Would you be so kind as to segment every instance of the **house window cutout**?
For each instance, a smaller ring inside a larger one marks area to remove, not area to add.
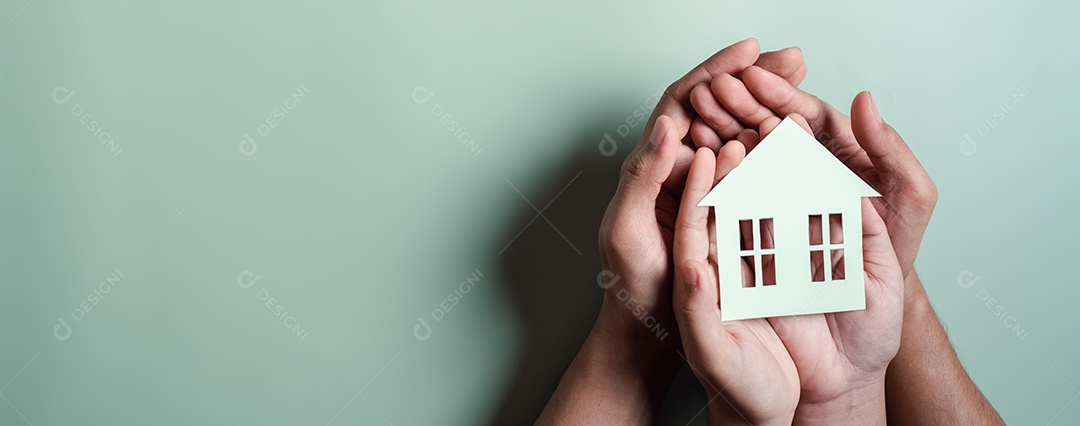
[[[740,251],[748,251],[752,250],[753,238],[753,221],[749,219],[739,221],[740,231]]]
[[[743,281],[742,286],[745,288],[754,287],[756,280],[756,270],[754,256],[742,256],[741,259],[743,263],[742,267],[743,269]]]
[[[843,244],[843,227],[842,214],[838,213],[834,213],[829,215],[830,220],[829,225],[829,235],[831,244]]]
[[[767,286],[777,285],[776,284],[775,254],[763,254],[761,257],[762,285]]]
[[[765,218],[759,220],[759,232],[761,245],[760,246],[761,249],[775,249],[773,234],[773,218]]]
[[[822,215],[809,215],[809,232],[810,240],[809,242],[811,246],[820,246],[822,243]]]
[[[824,262],[823,251],[820,250],[810,251],[810,262],[811,282],[824,282],[824,270],[823,266]]]
[[[834,281],[844,280],[845,276],[844,257],[844,249],[835,249],[831,251],[832,273],[832,277]]]
[[[739,221],[740,241],[740,257],[743,263],[743,287],[758,287],[776,284],[774,231],[772,218],[762,218],[760,219],[744,219]]]
[[[843,247],[843,213],[833,213],[828,215],[820,214],[809,215],[810,270],[812,282],[820,282],[843,281],[845,277]]]

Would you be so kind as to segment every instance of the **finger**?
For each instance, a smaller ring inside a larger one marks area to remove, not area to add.
[[[740,123],[727,109],[720,105],[712,90],[704,83],[693,88],[690,95],[690,101],[694,109],[703,120],[724,140],[730,140],[735,138],[744,128]]]
[[[621,209],[636,215],[655,214],[655,201],[662,185],[670,175],[676,161],[677,151],[682,144],[677,135],[671,119],[666,116],[659,116],[653,131],[644,147],[628,156],[623,164],[619,186],[615,196]]]
[[[886,225],[869,199],[865,198],[862,201],[862,223],[864,272],[867,278],[867,311],[871,312],[873,306],[888,305],[893,308],[903,304],[904,281],[896,254],[893,247]],[[892,309],[881,309],[888,312]],[[902,308],[896,309],[902,311]]]
[[[852,102],[851,112],[852,116],[851,125],[855,138],[880,174],[891,174],[903,176],[920,175],[925,175],[925,171],[901,136],[889,125],[883,121],[869,92],[864,91],[858,94]]]
[[[738,141],[731,141],[723,146],[719,151],[717,157],[713,182],[713,186],[740,164],[745,156],[745,149],[742,142]]]
[[[804,130],[809,134],[813,135],[813,131],[806,119],[799,114],[792,114],[787,117],[790,118]]]
[[[712,373],[718,373],[719,378],[726,382],[728,375],[722,370],[728,363],[716,362],[727,358],[725,343],[729,335],[723,332],[723,324],[719,315],[718,302],[718,288],[713,274],[706,265],[696,260],[687,260],[678,264],[672,300],[678,327],[688,362],[697,369],[703,368]]]
[[[773,111],[765,107],[751,94],[742,81],[728,74],[722,74],[712,81],[710,85],[711,94],[719,102],[720,106],[737,119],[745,128],[757,128],[764,119],[775,116]]]
[[[778,118],[772,117],[763,121],[760,131],[763,139],[769,135],[781,122],[782,120]],[[813,131],[805,118],[798,114],[791,114],[786,118],[790,118],[805,131],[813,136]]]
[[[771,109],[780,117],[796,114],[802,115],[810,125],[816,138],[851,169],[857,171],[866,170],[868,161],[852,134],[849,118],[820,99],[793,86],[782,78],[758,67],[750,67],[743,73],[743,82],[752,94],[765,106]]]
[[[654,109],[653,116],[666,115],[672,118],[676,130],[680,139],[686,136],[693,117],[693,112],[690,108],[689,94],[692,88],[701,83],[708,83],[721,73],[733,73],[740,72],[755,62],[760,54],[760,46],[756,39],[750,38],[726,47],[697,66],[667,88]],[[649,134],[655,121],[651,120],[645,129],[645,134]]]
[[[718,52],[669,86],[659,100],[642,134],[652,134],[658,118],[662,115],[669,116],[678,139],[686,137],[695,114],[689,101],[690,90],[698,84],[710,82],[714,76],[724,72],[736,72],[754,63],[760,55],[760,47],[757,41],[752,38],[731,45]],[[676,151],[676,162],[669,174],[669,178],[662,186],[670,191],[680,192],[694,152],[692,148],[681,144]],[[648,143],[642,139],[629,155],[634,155]]]
[[[904,280],[886,225],[869,199],[863,198],[861,203],[862,221],[862,239],[863,269],[865,280],[866,309],[834,313],[829,325],[821,328],[827,334],[829,329],[839,330],[844,336],[844,347],[852,353],[881,352],[884,342],[900,341],[904,306]],[[859,362],[858,358],[851,361]]]
[[[783,78],[793,86],[798,86],[803,80],[807,72],[807,68],[802,51],[797,47],[790,47],[777,51],[767,52],[760,55],[755,65]]]
[[[870,94],[865,91],[856,96],[852,104],[852,126],[855,137],[867,157],[876,175],[866,180],[873,183],[884,196],[881,200],[882,211],[892,211],[887,216],[889,220],[889,231],[895,244],[896,254],[900,261],[906,277],[911,272],[926,224],[937,201],[937,190],[932,180],[908,146],[896,131],[882,119]]]
[[[687,175],[695,153],[695,148],[680,142],[676,150],[676,160],[668,177],[661,186],[666,190],[674,194],[681,194]]]
[[[744,148],[744,153],[757,146],[761,139],[758,132],[752,129],[746,129],[737,136],[736,140],[742,144]]]
[[[707,223],[709,215],[709,207],[697,205],[712,188],[716,165],[716,158],[712,152],[706,148],[700,148],[696,153],[688,174],[676,222],[675,234],[672,255],[677,265],[686,259],[703,260],[707,259],[709,250],[709,242],[707,228]]]
[[[718,153],[715,167],[714,178],[711,185],[714,186],[739,165],[745,156],[745,149],[742,142],[738,141],[730,141],[723,146]],[[715,220],[708,220],[708,225],[707,234],[709,238],[709,259],[715,262],[717,257]]]
[[[780,116],[785,116],[796,113],[804,116],[814,128],[820,128],[826,125],[835,125],[828,120],[843,121],[839,118],[841,114],[823,101],[793,86],[782,77],[755,66],[750,66],[743,74],[743,81],[749,91],[764,105],[773,110]]]
[[[690,133],[691,140],[694,147],[704,147],[714,151],[719,150],[723,142],[714,129],[707,124],[699,117],[695,117],[691,122]]]
[[[749,90],[761,103],[781,116],[796,114],[802,115],[811,126],[813,135],[836,157],[850,169],[866,180],[873,180],[874,167],[852,132],[851,121],[844,115],[823,101],[793,86],[785,80],[761,68],[752,67],[743,73],[743,80]]]
[[[782,121],[779,117],[771,117],[771,118],[764,120],[761,125],[759,131],[760,137],[763,139],[767,137]]]
[[[756,39],[750,38],[727,47],[718,52],[700,64],[670,86],[667,91],[673,99],[686,104],[690,90],[695,86],[701,83],[706,83],[712,80],[717,76],[724,73],[733,74],[739,73],[756,62],[760,55],[760,46]]]

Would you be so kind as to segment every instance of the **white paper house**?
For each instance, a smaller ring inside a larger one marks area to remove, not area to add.
[[[861,216],[861,197],[880,196],[798,124],[788,118],[783,120],[742,162],[709,192],[699,205],[714,207],[717,261],[719,267],[721,316],[724,321],[733,320],[865,309]],[[824,267],[812,268],[812,259]]]

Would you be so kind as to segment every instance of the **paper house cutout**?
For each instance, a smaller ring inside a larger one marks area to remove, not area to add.
[[[714,207],[717,259],[720,281],[720,307],[722,320],[730,320],[858,310],[865,308],[862,238],[861,197],[881,196],[842,163],[810,134],[789,118],[785,118],[745,159],[707,194],[699,205]],[[812,268],[812,259],[824,267]],[[835,266],[824,259],[841,260]],[[744,258],[752,267],[744,267]]]

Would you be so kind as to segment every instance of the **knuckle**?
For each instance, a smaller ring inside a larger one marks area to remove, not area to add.
[[[768,111],[759,103],[754,103],[751,107],[753,111],[749,111],[744,118],[747,119],[752,119],[752,121],[760,122],[769,116]]]
[[[631,155],[624,160],[621,170],[622,178],[625,182],[635,184],[647,178],[648,168],[648,161],[640,150],[638,152]]]
[[[707,226],[708,216],[689,214],[676,223],[677,230],[687,232],[699,232],[705,230]]]
[[[682,325],[690,329],[694,328],[695,322],[695,318],[698,311],[688,302],[685,301],[679,304],[675,311],[677,316],[681,319]]]
[[[938,190],[936,186],[930,178],[926,177],[915,182],[910,188],[910,195],[917,205],[931,210],[936,204],[938,197]]]
[[[814,123],[819,123],[826,109],[830,108],[826,102],[816,96],[809,95],[812,102],[813,107],[805,108],[801,112],[801,114],[806,121],[811,124]],[[796,99],[796,89],[791,87],[792,99]]]
[[[687,100],[682,96],[679,95],[683,89],[685,83],[681,80],[677,80],[666,87],[663,94],[661,96],[661,104],[665,98],[673,100],[678,103],[682,103]]]
[[[730,133],[733,129],[736,123],[732,117],[719,111],[706,110],[704,111],[699,111],[699,113],[706,123],[718,133],[723,134]]]
[[[690,288],[682,283],[676,283],[686,290],[683,297],[679,298],[675,304],[674,309],[676,315],[679,319],[681,324],[691,329],[700,322],[700,316],[704,313],[699,306],[696,306],[695,299],[699,298],[701,289],[696,287]]]
[[[782,86],[773,92],[773,100],[775,107],[773,108],[786,115],[791,113],[791,108],[796,98],[796,92],[790,87],[786,87]]]
[[[708,73],[711,79],[714,79],[724,73],[724,69],[717,64],[712,61],[707,61],[702,64],[702,68]]]

